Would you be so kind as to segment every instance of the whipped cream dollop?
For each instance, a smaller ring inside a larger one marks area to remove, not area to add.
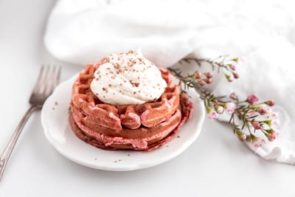
[[[147,59],[138,51],[128,51],[130,52],[113,54],[107,57],[103,60],[101,65],[99,65],[94,74],[94,78],[91,83],[90,87],[92,91],[102,102],[116,105],[141,104],[158,99],[162,94],[167,86],[166,81],[162,78],[160,70],[151,62]]]

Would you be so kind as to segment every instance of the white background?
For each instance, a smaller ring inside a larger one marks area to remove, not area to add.
[[[199,138],[191,147],[180,156],[170,162],[149,169],[130,172],[107,172],[85,168],[66,159],[57,153],[45,139],[40,122],[40,113],[35,113],[31,119],[25,129],[10,161],[3,179],[0,183],[0,197],[41,197],[68,196],[74,197],[111,196],[183,196],[187,197],[204,196],[288,196],[295,196],[295,167],[291,166],[264,161],[253,154],[236,139],[229,130],[211,121],[207,121]],[[41,64],[63,64],[62,80],[66,79],[79,70],[79,67],[56,61],[48,55],[44,48],[42,38],[48,13],[54,4],[54,0],[28,0],[24,1],[10,0],[0,0],[0,101],[1,105],[0,116],[0,147],[2,148],[28,106],[27,100],[38,73]]]

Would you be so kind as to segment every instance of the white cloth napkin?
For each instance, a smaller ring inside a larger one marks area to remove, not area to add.
[[[292,1],[260,0],[238,1],[230,0],[221,1],[215,0],[208,1],[178,0],[73,0],[59,0],[53,10],[49,18],[44,40],[48,51],[56,57],[62,60],[83,65],[95,62],[104,55],[114,52],[120,52],[132,49],[141,49],[145,56],[161,66],[169,66],[175,63],[181,58],[192,52],[202,57],[215,57],[226,54],[242,57],[242,63],[239,68],[241,78],[230,86],[223,81],[219,82],[216,92],[220,94],[231,93],[233,90],[243,97],[254,92],[263,99],[274,99],[277,105],[276,109],[280,112],[281,127],[278,139],[271,143],[267,143],[257,149],[251,149],[265,159],[270,159],[295,165],[295,124],[293,120],[295,116],[295,71],[293,58],[295,54],[295,15],[292,9]]]

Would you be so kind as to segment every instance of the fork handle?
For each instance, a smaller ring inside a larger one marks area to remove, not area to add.
[[[31,106],[26,112],[22,118],[18,125],[14,131],[9,141],[6,145],[2,153],[1,152],[0,163],[0,181],[2,177],[5,170],[6,165],[10,157],[17,142],[22,131],[24,127],[31,115],[37,108],[36,106]]]

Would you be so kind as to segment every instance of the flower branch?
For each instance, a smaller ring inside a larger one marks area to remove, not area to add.
[[[245,100],[240,100],[235,93],[225,96],[215,96],[213,92],[209,91],[206,87],[206,85],[212,84],[214,76],[211,72],[202,72],[197,69],[204,65],[204,62],[212,66],[211,67],[212,71],[216,70],[223,73],[228,82],[232,82],[234,78],[238,80],[239,76],[236,70],[236,66],[239,62],[239,58],[230,58],[227,56],[221,56],[215,59],[191,58],[185,58],[180,61],[179,64],[188,63],[195,63],[198,67],[192,74],[183,75],[179,69],[169,68],[173,75],[177,77],[183,86],[183,91],[190,88],[194,88],[199,94],[204,103],[204,105],[210,119],[217,119],[221,116],[228,116],[228,123],[232,126],[234,134],[242,141],[246,141],[253,144],[256,147],[258,147],[267,140],[272,141],[276,139],[277,135],[276,128],[278,125],[278,118],[276,113],[271,110],[274,105],[274,102],[270,100],[262,102],[261,103],[256,95],[249,95]]]
[[[236,71],[236,65],[239,61],[239,58],[236,57],[232,58],[230,56],[226,55],[223,56],[220,56],[214,59],[197,58],[193,57],[186,57],[180,60],[179,63],[181,64],[185,62],[186,63],[194,63],[200,67],[201,67],[203,63],[207,63],[207,64],[211,65],[212,71],[216,70],[216,68],[218,72],[221,72],[222,71],[226,79],[230,82],[231,82],[235,79],[239,79],[239,75]]]

